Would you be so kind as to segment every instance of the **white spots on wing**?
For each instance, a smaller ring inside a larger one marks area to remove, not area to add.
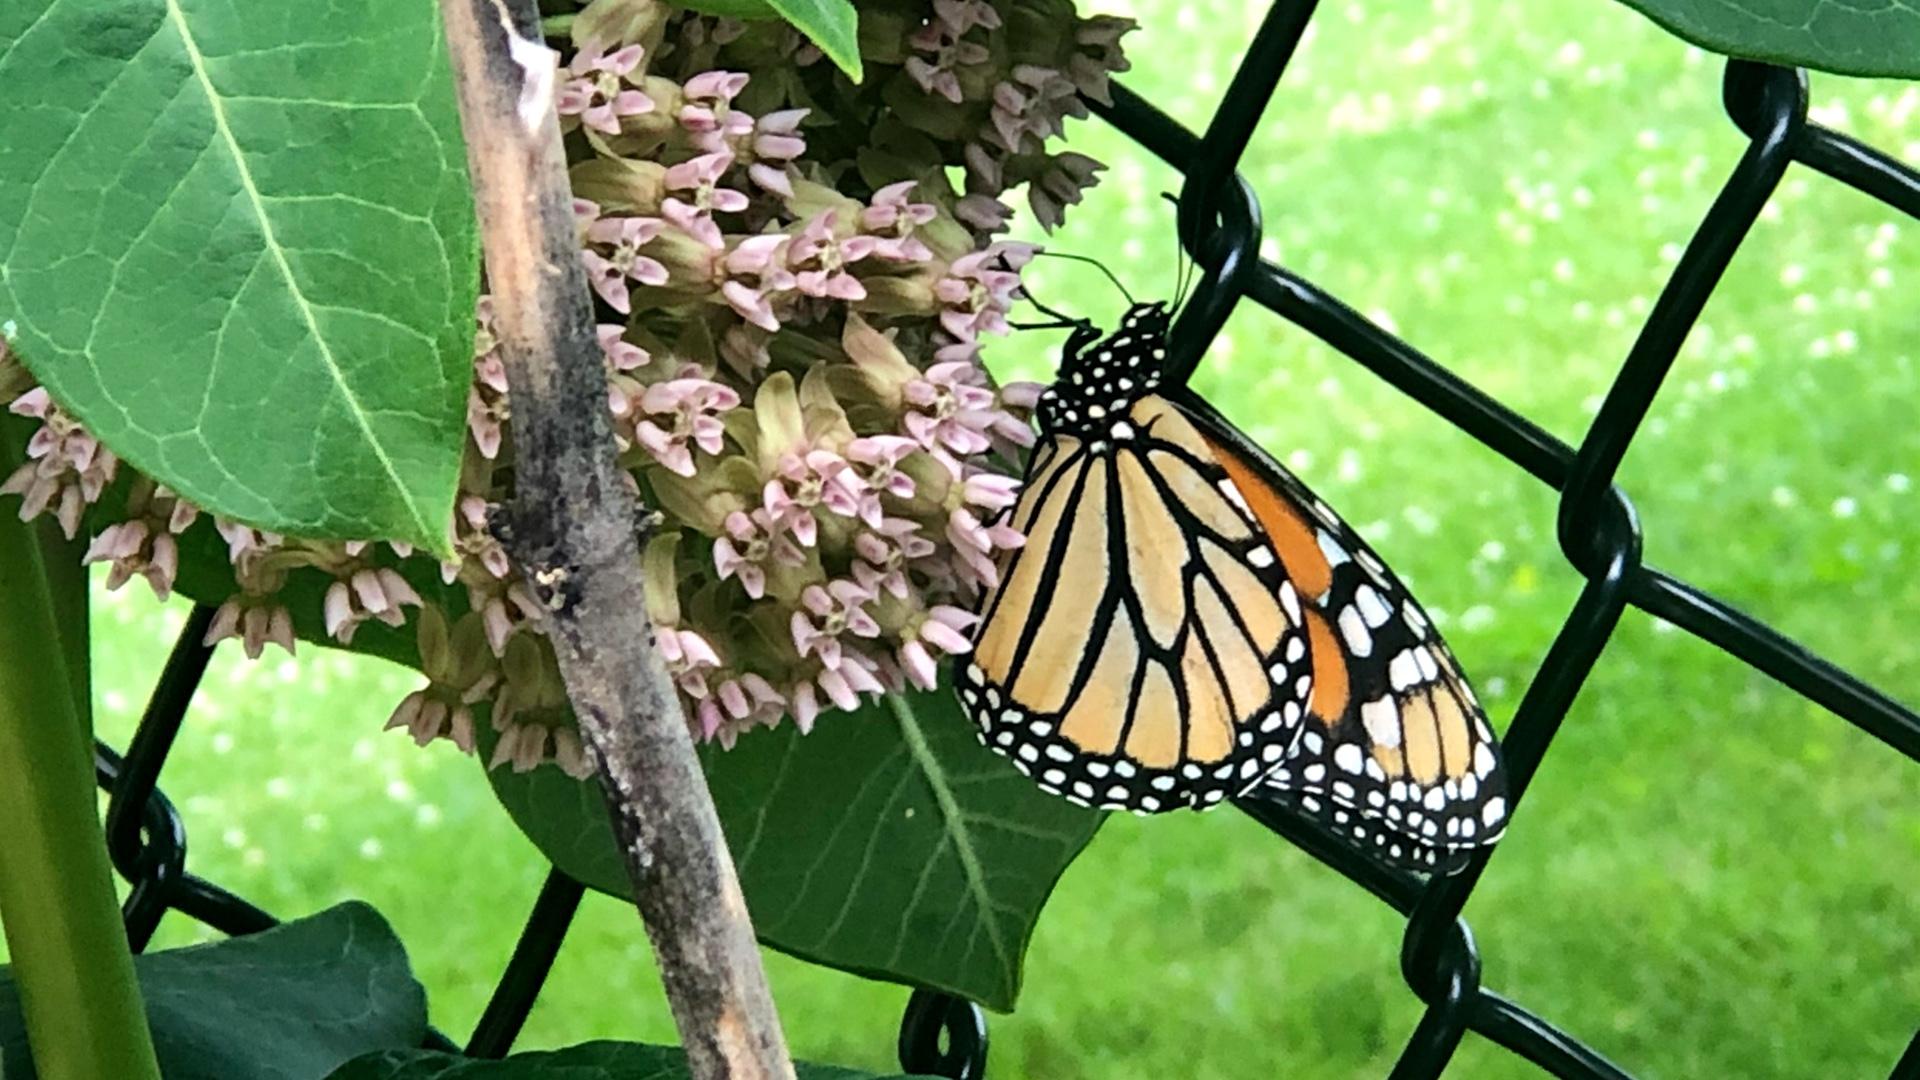
[[[1429,811],[1438,811],[1444,808],[1446,804],[1446,799],[1443,791],[1436,786],[1426,792],[1423,803]]]
[[[1370,585],[1362,584],[1356,591],[1354,605],[1369,628],[1378,628],[1387,622],[1392,616],[1392,610],[1379,593]]]
[[[1431,681],[1437,679],[1439,671],[1438,664],[1430,647],[1424,646],[1415,651],[1415,658],[1422,680]]]
[[[1404,620],[1417,636],[1425,639],[1429,630],[1429,624],[1426,617],[1410,596],[1402,604],[1402,616]]]
[[[1488,744],[1484,741],[1476,744],[1473,753],[1474,773],[1483,780],[1494,770],[1495,762],[1493,753]]]
[[[1248,563],[1254,567],[1264,569],[1274,565],[1275,560],[1270,550],[1264,546],[1258,546],[1251,550],[1246,557]]]
[[[1419,664],[1414,655],[1414,649],[1405,649],[1396,654],[1389,663],[1389,679],[1392,689],[1396,691],[1404,691],[1421,682]]]
[[[1297,662],[1304,656],[1306,649],[1304,639],[1298,635],[1293,635],[1288,638],[1284,653],[1287,662]]]
[[[1297,626],[1301,622],[1302,614],[1297,590],[1290,581],[1284,581],[1277,592],[1282,605],[1291,623]]]
[[[1361,721],[1373,743],[1377,746],[1388,748],[1398,747],[1401,743],[1401,728],[1398,710],[1393,698],[1388,695],[1362,705],[1360,711]]]
[[[1316,539],[1321,550],[1330,567],[1336,567],[1351,560],[1348,553],[1327,530],[1316,530]]]
[[[1351,605],[1342,609],[1337,620],[1338,626],[1349,650],[1355,657],[1363,658],[1371,655],[1373,646],[1372,637],[1358,609]]]
[[[1506,811],[1504,798],[1496,796],[1487,800],[1482,809],[1482,820],[1489,827],[1495,826],[1504,816]]]
[[[1345,772],[1352,774],[1358,774],[1362,771],[1364,754],[1358,745],[1353,743],[1343,743],[1334,750],[1334,763]]]

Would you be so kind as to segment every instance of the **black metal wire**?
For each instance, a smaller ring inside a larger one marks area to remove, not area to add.
[[[1235,172],[1247,140],[1312,12],[1313,0],[1281,0],[1275,3],[1204,137],[1197,137],[1121,86],[1099,114],[1188,177],[1181,198],[1183,246],[1209,271],[1195,297],[1194,335],[1178,342],[1176,357],[1197,359],[1242,294],[1318,337],[1560,493],[1557,532],[1564,555],[1587,581],[1524,695],[1504,740],[1514,813],[1563,719],[1628,604],[1654,614],[1735,656],[1913,758],[1920,759],[1920,717],[1782,634],[1698,588],[1642,563],[1642,531],[1631,503],[1614,483],[1617,470],[1686,337],[1748,231],[1789,166],[1798,161],[1911,215],[1920,216],[1920,174],[1871,147],[1807,122],[1807,80],[1801,71],[1742,61],[1729,62],[1722,89],[1728,114],[1751,141],[1669,278],[1579,447],[1569,447],[1301,277],[1265,261],[1224,288],[1233,256],[1246,250],[1246,236],[1218,235],[1250,227],[1256,242],[1260,212],[1249,187]],[[1457,875],[1427,881],[1380,867],[1332,834],[1265,803],[1248,802],[1241,809],[1409,916],[1402,952],[1403,977],[1429,1007],[1391,1074],[1395,1079],[1440,1076],[1466,1030],[1474,1030],[1558,1076],[1623,1080],[1628,1074],[1565,1032],[1479,984],[1479,956],[1460,913],[1492,854],[1482,851]],[[1920,1035],[1891,1075],[1920,1078]]]
[[[500,1058],[507,1054],[518,1035],[555,960],[584,893],[584,885],[553,867],[540,891],[508,963],[466,1046],[466,1055],[479,1058]]]
[[[1617,471],[1692,326],[1768,198],[1792,164],[1805,165],[1911,216],[1920,217],[1920,172],[1859,141],[1808,122],[1808,82],[1801,71],[1742,61],[1729,62],[1723,84],[1725,110],[1751,142],[1688,244],[1578,448],[1567,445],[1304,278],[1259,258],[1262,215],[1258,196],[1235,170],[1315,10],[1315,0],[1276,0],[1203,136],[1193,134],[1121,85],[1096,112],[1186,176],[1179,202],[1179,237],[1203,274],[1174,327],[1169,375],[1184,381],[1242,298],[1250,300],[1307,331],[1559,493],[1557,534],[1564,555],[1586,580],[1503,737],[1515,813],[1556,732],[1628,605],[1655,615],[1732,655],[1910,757],[1920,761],[1920,717],[1846,671],[1716,597],[1642,561],[1643,536],[1633,505],[1615,485]],[[1480,952],[1460,912],[1492,855],[1482,850],[1455,875],[1428,880],[1383,867],[1326,830],[1264,802],[1247,802],[1240,809],[1408,917],[1400,958],[1404,980],[1427,1007],[1391,1074],[1393,1080],[1439,1077],[1469,1029],[1562,1078],[1630,1080],[1629,1074],[1562,1029],[1481,984]],[[275,926],[267,912],[185,870],[186,830],[157,781],[212,651],[201,643],[214,611],[195,607],[124,757],[97,743],[98,783],[110,793],[106,835],[113,864],[132,886],[123,914],[135,951],[144,949],[165,911],[176,910],[232,935]],[[520,938],[466,1049],[474,1057],[504,1056],[522,1027],[578,908],[583,886],[553,869],[536,899]],[[898,1050],[903,1069],[958,1080],[981,1080],[986,1074],[988,1036],[984,1013],[973,1003],[942,992],[915,990],[902,1018]],[[1890,1073],[1894,1080],[1920,1080],[1919,1032]],[[436,1030],[427,1044],[453,1049]]]

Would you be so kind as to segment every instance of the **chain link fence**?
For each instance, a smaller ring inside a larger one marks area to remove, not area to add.
[[[1272,6],[1205,133],[1196,136],[1120,85],[1100,115],[1186,177],[1179,202],[1180,236],[1205,275],[1174,329],[1175,378],[1185,378],[1241,300],[1252,301],[1312,334],[1559,493],[1557,536],[1566,559],[1586,581],[1502,739],[1515,811],[1562,721],[1628,604],[1664,620],[1730,654],[1919,762],[1920,717],[1845,671],[1711,595],[1642,561],[1643,527],[1615,475],[1690,330],[1766,202],[1791,166],[1810,168],[1920,219],[1920,174],[1873,148],[1808,121],[1808,83],[1801,71],[1742,61],[1728,63],[1723,84],[1726,113],[1751,142],[1688,243],[1578,447],[1565,444],[1300,276],[1260,259],[1261,205],[1236,168],[1316,8],[1316,0],[1280,0]],[[1390,1075],[1395,1080],[1439,1077],[1470,1029],[1560,1077],[1624,1080],[1631,1075],[1556,1025],[1481,984],[1480,950],[1460,913],[1497,848],[1479,853],[1458,875],[1430,880],[1385,869],[1331,834],[1270,804],[1247,802],[1244,811],[1407,916],[1401,974],[1427,1008]],[[122,911],[133,948],[143,951],[163,914],[172,909],[233,936],[272,927],[274,916],[186,870],[186,832],[158,780],[212,651],[201,643],[213,610],[197,606],[186,623],[124,756],[98,743],[96,773],[108,795],[107,840],[114,865],[132,886]],[[542,888],[493,995],[464,1048],[473,1057],[502,1057],[520,1031],[577,910],[584,887],[555,870]],[[898,1051],[903,1069],[962,1080],[980,1080],[986,1073],[987,1027],[979,1006],[946,995],[916,990],[902,1020]],[[1920,1080],[1920,1033],[1890,1073],[1893,1080]],[[453,1049],[437,1031],[429,1044]]]

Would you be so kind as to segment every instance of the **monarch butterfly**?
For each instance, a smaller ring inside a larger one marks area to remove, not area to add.
[[[1208,809],[1228,798],[1263,799],[1287,805],[1383,863],[1417,871],[1449,868],[1469,849],[1496,841],[1507,821],[1506,787],[1495,735],[1456,661],[1416,601],[1362,539],[1295,477],[1186,387],[1163,386],[1170,314],[1164,303],[1137,303],[1107,338],[1085,320],[1074,321],[1056,383],[1043,394],[1037,411],[1041,432],[1010,522],[1029,539],[1003,559],[999,581],[981,599],[973,656],[958,672],[957,692],[981,739],[1046,790],[1082,804],[1147,814],[1185,807]]]

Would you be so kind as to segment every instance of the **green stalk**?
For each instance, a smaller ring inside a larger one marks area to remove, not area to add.
[[[33,530],[8,510],[0,513],[0,837],[0,912],[37,1074],[43,1080],[159,1080],[160,1075],[120,915],[97,806],[88,721],[76,707],[41,555]]]

